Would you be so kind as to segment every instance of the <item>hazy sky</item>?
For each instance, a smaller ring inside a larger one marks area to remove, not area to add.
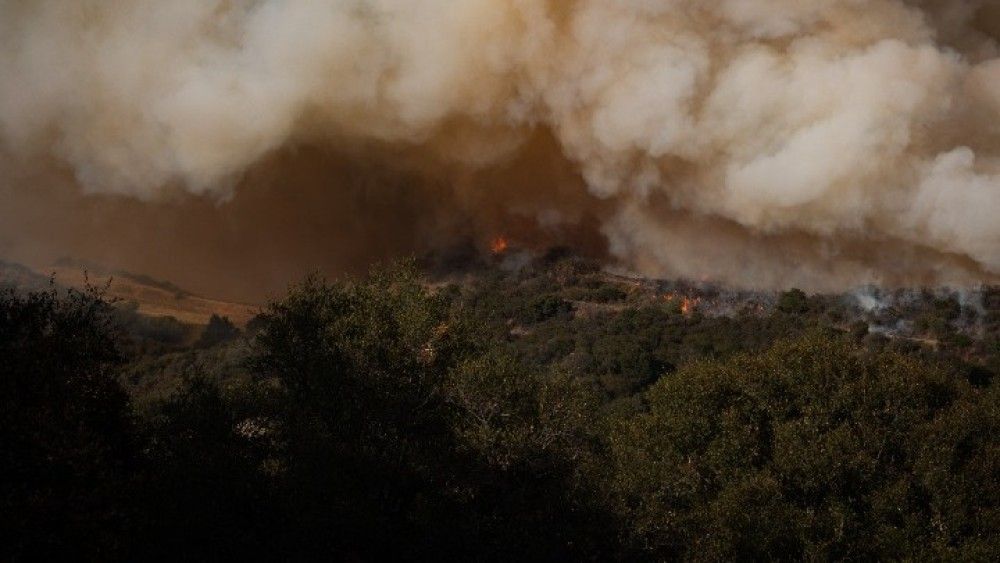
[[[248,299],[276,291],[306,270],[355,270],[376,259],[469,243],[482,246],[499,233],[528,245],[570,244],[642,274],[710,277],[735,284],[829,289],[864,283],[975,283],[1000,276],[1000,5],[986,0],[330,0],[301,1],[233,0],[6,1],[0,11],[0,254],[38,263],[67,253],[176,280],[197,290]]]

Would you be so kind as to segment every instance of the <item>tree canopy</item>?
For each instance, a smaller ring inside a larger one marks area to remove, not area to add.
[[[858,330],[834,303],[792,291],[777,298],[773,312],[709,317],[594,281],[594,270],[558,263],[541,277],[493,278],[478,286],[431,286],[410,263],[375,270],[364,278],[329,281],[312,275],[265,308],[243,333],[220,317],[185,349],[172,340],[159,347],[150,323],[92,291],[0,292],[0,462],[4,560],[316,559],[679,560],[925,559],[995,560],[1000,553],[1000,396],[993,380],[997,301],[986,301],[981,336],[969,343],[953,337],[968,312],[950,302],[914,310],[943,322],[951,339],[924,346]]]

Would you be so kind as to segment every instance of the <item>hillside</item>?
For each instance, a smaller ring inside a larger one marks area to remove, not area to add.
[[[552,252],[546,255],[488,259],[445,274],[420,277],[426,290],[455,303],[485,324],[502,327],[508,347],[525,363],[575,374],[608,401],[627,400],[668,374],[700,360],[720,360],[742,353],[761,353],[779,341],[817,329],[845,335],[872,350],[889,350],[948,365],[972,378],[991,378],[1000,371],[1000,288],[984,287],[969,291],[943,288],[886,290],[872,287],[836,294],[808,295],[800,290],[776,291],[733,290],[710,282],[637,278],[605,271],[596,262]],[[176,327],[139,324],[130,328],[139,340],[154,344],[146,355],[128,370],[128,385],[144,400],[169,395],[193,372],[222,383],[241,379],[244,352],[251,339],[226,337],[219,347],[189,349],[197,335],[179,336]],[[140,284],[140,288],[172,304],[172,293]]]
[[[89,285],[106,289],[106,297],[111,300],[135,304],[137,313],[150,317],[171,317],[184,324],[197,325],[207,325],[213,315],[229,318],[236,326],[245,326],[258,310],[256,306],[224,301],[196,295],[168,282],[125,271],[110,271],[102,266],[64,259],[46,268],[32,269],[24,265],[0,261],[0,283],[24,289],[38,290],[47,287],[51,279],[58,286],[79,289]]]
[[[1000,552],[1000,392],[1000,290],[885,290],[871,288],[835,295],[733,290],[702,282],[636,279],[608,273],[580,257],[546,255],[508,264],[502,258],[435,279],[406,262],[374,270],[368,277],[327,281],[313,276],[292,287],[241,331],[216,316],[196,333],[170,317],[147,317],[79,295],[0,293],[0,351],[13,367],[4,398],[5,426],[18,450],[5,457],[17,524],[15,553],[41,553],[62,536],[47,523],[71,516],[83,532],[76,542],[96,554],[119,553],[119,560],[159,560],[179,551],[197,560],[478,560],[484,552],[503,560],[561,561],[786,560],[996,560]],[[51,477],[54,468],[83,478],[69,482]]]

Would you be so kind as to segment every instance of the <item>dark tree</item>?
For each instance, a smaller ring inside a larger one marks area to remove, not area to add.
[[[598,553],[597,545],[616,541],[605,519],[572,493],[582,480],[580,465],[589,452],[589,407],[585,394],[571,379],[532,371],[505,351],[500,329],[480,325],[444,293],[430,293],[410,268],[380,270],[361,282],[329,284],[311,278],[262,313],[253,370],[264,380],[273,378],[283,397],[275,420],[281,452],[280,494],[294,509],[294,544],[304,558],[348,553],[369,558],[446,556],[469,558],[483,555],[556,559],[577,551]]]
[[[196,345],[197,347],[208,348],[237,338],[240,334],[240,330],[230,321],[228,317],[212,314],[208,323],[205,327]]]
[[[612,489],[629,520],[634,542],[660,557],[713,560],[920,559],[995,560],[1000,553],[1000,480],[1000,441],[997,433],[1000,417],[996,392],[975,391],[963,378],[896,354],[871,354],[829,333],[818,333],[793,342],[781,344],[765,354],[692,365],[659,382],[649,392],[649,412],[624,420],[611,439],[615,469]]]
[[[130,475],[138,454],[128,397],[115,378],[123,359],[109,306],[96,291],[71,292],[61,297],[53,290],[20,296],[11,291],[0,291],[0,474],[0,517],[4,538],[0,552],[4,560],[112,559],[122,554],[129,515],[126,509]]]

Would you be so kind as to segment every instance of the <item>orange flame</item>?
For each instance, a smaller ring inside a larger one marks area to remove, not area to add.
[[[503,254],[508,250],[509,246],[509,242],[506,237],[498,236],[491,241],[490,248],[491,252],[495,255],[499,255]]]
[[[677,293],[670,292],[663,296],[664,300],[669,302],[678,301],[680,302],[680,312],[684,315],[688,315],[694,312],[701,302],[701,298],[695,297],[689,297],[677,294]]]
[[[701,298],[688,298],[686,297],[682,299],[680,308],[682,314],[687,315],[693,312],[696,307],[700,304]]]

